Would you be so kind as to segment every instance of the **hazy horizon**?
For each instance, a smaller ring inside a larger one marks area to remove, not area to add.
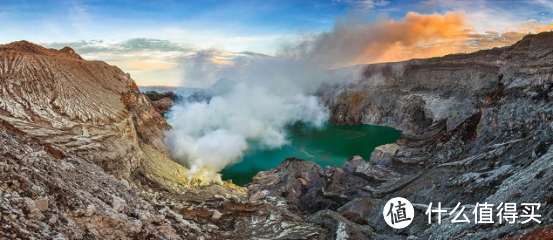
[[[0,42],[5,43],[21,40],[26,40],[51,48],[72,47],[87,60],[101,60],[119,67],[133,76],[139,86],[163,85],[207,88],[224,73],[238,69],[257,59],[296,55],[308,52],[307,57],[311,58],[324,69],[352,66],[358,64],[401,61],[413,58],[426,58],[509,45],[521,39],[524,35],[553,29],[553,2],[546,0],[516,1],[495,1],[489,0],[467,1],[449,0],[445,1],[429,0],[405,1],[378,0],[288,1],[200,1],[188,2],[174,1],[152,2],[74,1],[4,1],[0,9],[0,25],[3,30]],[[214,72],[221,73],[205,75]]]

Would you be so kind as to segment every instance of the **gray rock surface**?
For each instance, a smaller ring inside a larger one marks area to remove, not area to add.
[[[469,54],[450,55],[440,58],[410,60],[405,62],[368,65],[360,81],[346,85],[327,86],[320,90],[321,97],[330,109],[332,122],[338,124],[371,124],[391,126],[403,131],[402,137],[394,144],[377,148],[373,155],[374,160],[369,163],[354,157],[341,167],[331,166],[326,168],[322,177],[316,166],[306,167],[309,163],[297,164],[298,169],[286,169],[281,166],[259,174],[248,188],[250,195],[265,191],[265,195],[287,200],[289,209],[297,208],[311,214],[324,209],[335,210],[349,221],[373,227],[376,237],[459,239],[545,236],[551,232],[553,208],[553,188],[549,185],[553,180],[553,146],[553,33],[549,32],[528,36],[513,46],[481,51]],[[442,224],[428,224],[424,212],[430,202],[441,202],[445,208],[452,209],[459,202],[469,209],[473,209],[475,204],[487,202],[498,205],[502,202],[540,203],[541,223],[515,224],[452,224],[450,218],[445,218]],[[385,224],[381,214],[383,203],[394,197],[405,197],[414,204],[416,217],[409,227],[395,231]],[[299,170],[302,175],[318,175],[313,183],[306,182],[299,196],[295,183],[286,177]],[[305,193],[311,193],[312,204],[302,202]],[[291,200],[283,190],[294,189]],[[335,231],[335,226],[325,225],[329,232]]]
[[[169,158],[167,148],[163,142],[163,133],[169,126],[144,95],[140,93],[131,77],[117,68],[98,61],[85,61],[69,48],[61,50],[48,49],[24,41],[0,46],[0,239],[227,239],[232,238],[255,239],[323,239],[327,230],[309,223],[291,211],[266,203],[252,204],[244,201],[244,189],[226,181],[223,185],[192,186],[183,173],[186,169]]]
[[[369,239],[376,238],[372,228],[367,225],[361,225],[351,222],[345,218],[341,215],[333,211],[329,210],[322,210],[310,216],[306,221],[317,224],[329,229],[328,239],[360,239]]]
[[[169,159],[162,138],[166,123],[136,87],[128,75],[104,63],[85,61],[69,49],[61,51],[46,49],[24,42],[0,46],[0,217],[0,238],[71,239],[325,239],[430,239],[535,238],[551,236],[553,229],[553,160],[553,33],[544,33],[527,37],[511,47],[493,49],[474,53],[367,66],[361,81],[339,86],[327,86],[320,90],[321,97],[331,110],[331,121],[337,124],[374,124],[391,126],[403,130],[403,135],[396,143],[377,148],[370,163],[358,157],[352,157],[342,166],[330,166],[323,169],[314,163],[293,158],[287,159],[274,169],[258,173],[252,183],[243,188],[230,184],[189,187],[183,175],[184,168]],[[449,210],[459,202],[470,211],[476,203],[524,202],[541,203],[542,223],[516,224],[451,224],[451,218],[445,215],[442,224],[428,224],[424,212],[430,202],[440,202]],[[392,197],[405,197],[414,204],[415,218],[409,227],[397,231],[386,225],[381,214],[384,203]]]

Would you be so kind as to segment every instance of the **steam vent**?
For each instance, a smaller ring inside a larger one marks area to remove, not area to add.
[[[0,234],[0,239],[386,239],[553,239],[553,14],[552,1],[406,1],[274,1],[122,2],[100,1],[55,2],[33,0],[25,2],[9,1],[0,5]]]

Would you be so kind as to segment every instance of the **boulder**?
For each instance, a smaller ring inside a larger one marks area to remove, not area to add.
[[[113,210],[117,212],[121,212],[124,211],[127,206],[127,204],[125,200],[121,198],[114,195],[113,197],[112,195],[112,206]]]
[[[347,219],[339,214],[333,211],[329,210],[323,210],[314,214],[307,218],[308,222],[319,225],[329,230],[326,239],[360,239],[374,239],[376,236],[372,228],[366,225],[360,225],[352,222]]]

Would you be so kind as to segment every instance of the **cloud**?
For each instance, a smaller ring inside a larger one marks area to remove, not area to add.
[[[67,22],[73,26],[73,31],[77,31],[81,34],[85,36],[90,36],[90,31],[96,23],[97,21],[89,11],[90,6],[82,4],[78,1],[75,0],[70,2],[69,6],[67,8],[68,13],[67,17],[69,21]]]
[[[375,22],[362,23],[350,18],[346,22],[338,21],[332,30],[321,34],[312,41],[304,43],[311,48],[307,56],[320,64],[329,68],[333,68],[365,63],[402,60],[414,57],[433,55],[436,49],[429,49],[419,48],[424,44],[435,43],[439,41],[461,39],[465,37],[466,21],[464,14],[451,12],[444,15],[437,14],[425,15],[409,12],[402,22],[388,19],[382,19]]]
[[[133,38],[135,39],[130,39],[122,42],[118,44],[119,48],[123,51],[129,52],[134,51],[145,51],[143,50],[156,51],[169,52],[173,51],[184,52],[189,51],[193,48],[188,45],[177,43],[166,40],[153,39],[143,38]]]
[[[173,52],[186,53],[194,50],[194,48],[187,44],[177,43],[171,41],[165,40],[146,38],[134,38],[131,39],[116,41],[94,40],[69,42],[60,42],[44,43],[45,46],[53,48],[62,48],[66,46],[69,46],[73,48],[79,53],[84,55],[92,53],[131,53],[148,51],[169,52]]]
[[[550,30],[553,25],[546,26],[536,21],[528,21],[500,32],[496,31],[479,32],[472,28],[469,20],[464,12],[448,12],[444,14],[422,14],[410,12],[400,21],[384,18],[371,22],[363,22],[353,18],[338,21],[330,31],[312,35],[306,35],[301,41],[283,44],[274,56],[247,53],[232,53],[216,50],[203,50],[182,58],[181,64],[184,74],[184,83],[205,88],[221,78],[241,79],[271,78],[276,82],[291,81],[304,90],[312,89],[331,75],[326,70],[371,63],[400,61],[416,58],[427,58],[456,53],[472,52],[483,49],[511,45],[528,33]]]
[[[527,34],[553,30],[553,24],[545,25],[534,20],[527,21],[507,28],[500,32],[494,31],[480,32],[470,27],[472,26],[465,12],[448,12],[444,14],[423,14],[408,12],[403,20],[399,21],[385,18],[372,22],[361,22],[356,19],[348,19],[344,21],[337,21],[332,30],[312,37],[294,46],[288,47],[285,52],[280,54],[293,55],[297,58],[306,59],[323,68],[330,69],[370,63],[402,61],[414,58],[426,58],[464,52],[473,52],[478,50],[511,45]]]
[[[199,51],[191,45],[167,40],[148,38],[133,38],[122,40],[85,40],[69,42],[64,42],[42,43],[46,47],[60,49],[66,46],[70,46],[85,59],[92,60],[101,60],[120,67],[126,72],[129,72],[139,85],[151,85],[156,84],[177,85],[181,74],[180,64],[181,59],[194,54]]]
[[[253,52],[229,52],[213,49],[199,50],[193,54],[181,58],[180,67],[183,71],[184,75],[182,81],[184,85],[194,87],[209,87],[218,80],[222,78],[228,78],[237,80],[236,77],[243,77],[243,71],[252,64],[262,59],[269,59],[273,57],[267,55]]]
[[[550,9],[548,10],[553,10],[553,1],[549,0],[534,0],[534,2],[538,4],[546,7]]]
[[[548,31],[552,29],[551,25],[546,25],[541,21],[533,20],[511,23],[512,16],[500,9],[491,9],[484,3],[484,7],[478,8],[472,1],[467,8],[475,10],[468,13],[461,11],[447,12],[443,14],[423,14],[412,12],[407,13],[404,18],[398,20],[383,18],[369,22],[351,17],[338,21],[331,30],[317,34],[294,36],[295,42],[280,45],[273,56],[249,51],[238,51],[234,52],[217,49],[201,49],[196,46],[176,41],[152,38],[135,38],[120,40],[89,40],[66,42],[57,42],[42,44],[48,47],[59,48],[69,46],[73,48],[86,59],[101,60],[117,65],[131,74],[140,85],[164,84],[175,85],[183,78],[185,86],[206,87],[223,77],[231,78],[241,76],[252,65],[265,65],[261,69],[274,75],[283,75],[270,68],[275,66],[286,69],[296,66],[294,72],[308,72],[296,68],[331,69],[369,63],[399,61],[415,58],[423,58],[441,56],[452,53],[471,52],[487,48],[511,45],[530,32]],[[439,1],[428,1],[422,4],[427,7],[439,4],[441,9],[446,5],[453,9],[461,7],[462,2],[450,0],[445,2]],[[376,7],[388,5],[386,1],[348,1],[348,4],[363,4]],[[159,79],[153,76],[162,70],[167,71],[163,76],[170,76],[172,79]],[[229,41],[248,41],[249,38],[229,39]],[[481,29],[496,29],[498,25],[501,30],[490,31]],[[482,19],[499,19],[496,21],[482,21]],[[280,77],[288,79],[297,77],[292,76]],[[295,66],[283,67],[291,63]],[[180,74],[185,76],[177,78]],[[487,26],[480,23],[486,22]],[[309,77],[314,77],[310,72]]]
[[[377,7],[377,6],[380,7],[388,5],[391,2],[384,0],[363,0],[358,2],[359,4],[371,9]]]
[[[156,61],[142,60],[139,59],[135,60],[121,61],[120,64],[115,64],[120,67],[127,68],[125,69],[144,70],[157,70],[170,69],[174,66],[171,66],[173,65],[166,62],[160,61]]]
[[[339,3],[341,2],[346,3],[358,8],[358,10],[368,10],[373,9],[377,7],[383,7],[389,4],[391,2],[384,0],[334,0],[334,2],[338,2]]]

